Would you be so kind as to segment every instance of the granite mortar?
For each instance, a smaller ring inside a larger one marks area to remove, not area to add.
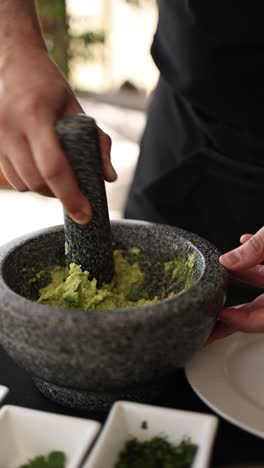
[[[168,379],[178,368],[183,366],[204,343],[212,330],[225,299],[227,272],[218,262],[219,253],[217,249],[199,236],[174,227],[128,220],[110,222],[113,239],[119,248],[138,247],[156,261],[167,261],[178,255],[185,256],[196,253],[196,262],[194,280],[190,288],[177,296],[154,304],[111,311],[82,311],[58,309],[35,303],[35,294],[25,277],[24,269],[37,268],[41,269],[65,261],[64,244],[64,226],[48,228],[19,238],[0,248],[0,342],[9,355],[32,376],[39,389],[48,397],[63,405],[82,409],[105,410],[119,397],[145,401],[153,400],[162,390]],[[157,277],[156,286],[158,290],[161,279]]]

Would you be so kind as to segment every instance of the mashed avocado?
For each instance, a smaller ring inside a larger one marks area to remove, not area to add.
[[[81,266],[71,263],[69,267],[55,266],[49,271],[51,279],[50,283],[39,291],[39,303],[61,308],[89,310],[110,310],[146,304],[154,303],[164,298],[156,296],[151,299],[147,298],[146,292],[144,292],[145,278],[145,273],[141,268],[137,261],[130,262],[122,250],[115,249],[114,254],[115,274],[113,280],[110,284],[105,284],[98,289],[96,278],[89,279],[89,271],[82,271]],[[187,263],[173,260],[162,265],[164,273],[169,273],[171,278],[182,273],[187,267],[190,271],[193,270],[194,262],[190,257]],[[136,248],[132,248],[127,251],[135,258],[139,255],[140,250]],[[189,285],[185,280],[185,285],[182,289],[186,289]],[[176,293],[170,292],[166,297],[170,297]]]

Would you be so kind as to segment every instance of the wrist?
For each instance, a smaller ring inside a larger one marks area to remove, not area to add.
[[[38,48],[47,51],[47,47],[43,36],[41,30],[35,30],[30,27],[24,27],[18,29],[6,39],[0,48],[0,53],[3,57],[15,54],[17,50],[25,50],[33,48]]]
[[[38,48],[47,51],[47,49],[42,32],[41,27],[35,6],[35,0],[0,0],[0,61],[5,62],[9,60],[9,57],[17,56],[17,50],[21,54],[27,49]]]

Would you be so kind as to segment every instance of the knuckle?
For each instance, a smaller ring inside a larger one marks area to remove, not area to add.
[[[34,94],[29,95],[22,100],[21,104],[21,108],[22,114],[30,118],[30,117],[35,118],[39,113],[40,108],[42,99],[40,95],[38,94],[32,93]]]
[[[62,173],[62,169],[60,164],[54,164],[50,165],[47,165],[43,168],[42,173],[43,178],[48,181],[53,181],[53,180],[58,178]]]
[[[7,159],[5,155],[5,154],[0,151],[0,169],[3,171],[5,168],[6,163]]]
[[[11,180],[11,184],[17,191],[22,193],[28,191],[28,187],[25,184],[17,182],[14,184]]]
[[[263,237],[264,239],[264,225],[257,233],[257,235]]]
[[[0,109],[0,133],[2,134],[6,132],[8,127],[8,124],[5,112],[3,111],[5,110]]]
[[[264,255],[264,238],[261,237],[263,236],[257,235],[253,236],[248,240],[248,241],[252,249],[256,255]]]
[[[7,157],[6,153],[1,150],[0,151],[0,165],[4,166],[8,161],[8,157]]]
[[[46,187],[43,181],[39,180],[37,180],[28,184],[29,185],[29,189],[34,192],[41,192],[45,190],[46,188]]]

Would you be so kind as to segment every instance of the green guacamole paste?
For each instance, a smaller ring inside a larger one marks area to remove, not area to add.
[[[81,267],[71,262],[70,267],[56,266],[49,270],[51,281],[46,287],[40,289],[38,302],[60,308],[90,310],[110,310],[153,303],[157,302],[165,297],[156,296],[150,299],[144,291],[145,275],[137,261],[131,263],[121,250],[115,249],[114,256],[115,274],[113,280],[110,284],[105,284],[98,288],[96,278],[89,279],[89,271],[82,271]],[[169,273],[172,279],[181,274],[181,269],[186,272],[186,268],[192,273],[195,261],[194,256],[190,256],[187,262],[171,261],[163,264],[163,268],[164,274]],[[132,248],[127,251],[136,256],[140,253],[140,249]],[[182,290],[186,289],[191,285],[187,283],[191,281],[189,275]],[[176,294],[171,291],[166,297],[171,297]]]

